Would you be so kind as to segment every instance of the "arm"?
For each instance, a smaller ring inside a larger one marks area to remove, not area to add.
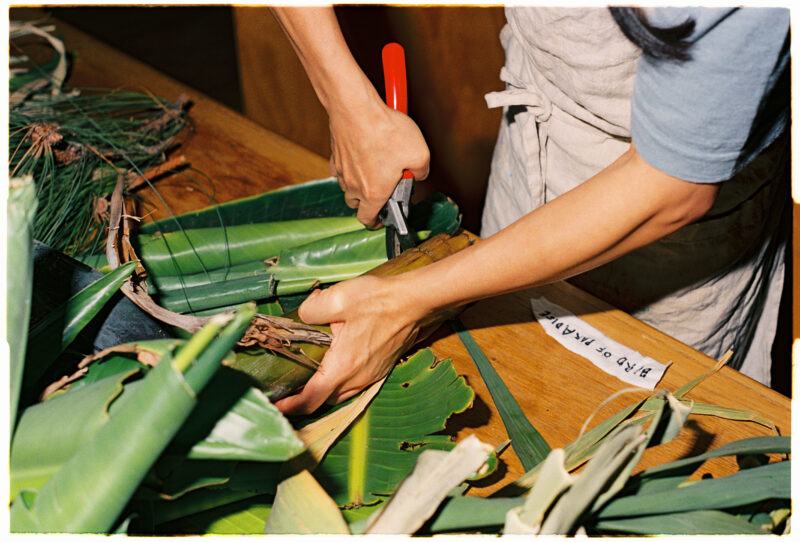
[[[622,157],[588,181],[524,217],[490,238],[436,263],[401,275],[385,278],[361,277],[315,293],[300,307],[300,316],[308,323],[335,322],[333,344],[320,368],[301,393],[277,403],[280,409],[290,412],[311,412],[327,399],[343,400],[389,372],[392,357],[416,331],[418,322],[434,311],[491,296],[563,279],[591,269],[669,234],[703,216],[712,206],[718,190],[718,185],[690,183],[668,175],[650,166],[631,148]]]
[[[403,169],[410,169],[418,181],[426,178],[428,173],[429,152],[421,133],[416,125],[410,118],[387,107],[353,58],[342,35],[332,7],[275,8],[273,12],[289,38],[307,73],[317,95],[329,116],[331,135],[331,174],[338,176],[350,208],[358,209],[357,215],[360,221],[368,225],[375,225],[378,213],[390,196],[401,177]]]

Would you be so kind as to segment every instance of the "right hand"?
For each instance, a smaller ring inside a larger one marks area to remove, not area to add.
[[[430,155],[422,133],[411,118],[390,108],[380,101],[364,107],[334,109],[330,111],[331,151],[330,166],[332,175],[336,176],[345,194],[345,201],[350,208],[357,209],[357,219],[368,227],[378,226],[378,215],[400,180],[404,169],[410,170],[416,180],[423,180],[428,176]]]

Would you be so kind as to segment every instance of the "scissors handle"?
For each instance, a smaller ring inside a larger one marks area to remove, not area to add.
[[[407,88],[404,48],[398,43],[393,42],[385,45],[382,51],[382,60],[384,73],[385,93],[385,100],[388,106],[407,115],[408,111]],[[402,175],[402,179],[414,179],[413,174],[408,169],[404,169]]]

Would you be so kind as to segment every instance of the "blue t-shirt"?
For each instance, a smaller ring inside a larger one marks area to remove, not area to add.
[[[661,61],[642,56],[638,63],[633,92],[631,130],[638,153],[651,165],[670,175],[692,182],[719,182],[729,179],[778,137],[789,123],[789,9],[780,8],[653,8],[645,10],[649,23],[658,27],[676,26],[690,17],[695,20],[695,28],[689,39],[691,60],[682,61]]]

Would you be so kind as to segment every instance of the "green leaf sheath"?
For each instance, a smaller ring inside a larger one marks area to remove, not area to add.
[[[227,306],[246,301],[252,301],[270,298],[274,292],[274,282],[272,276],[265,271],[249,276],[216,282],[212,284],[195,286],[181,290],[176,290],[159,295],[158,300],[160,305],[174,312],[190,312]]]
[[[211,228],[188,229],[181,231],[139,235],[140,256],[149,272],[158,275],[177,275],[198,273],[278,256],[283,249],[342,233],[365,229],[354,217],[331,217],[325,218],[249,224]]]
[[[413,468],[419,453],[427,449],[450,450],[454,445],[447,436],[432,434],[444,429],[446,421],[452,414],[463,411],[472,404],[474,393],[462,377],[458,376],[449,360],[437,362],[431,350],[424,349],[396,366],[378,394],[359,420],[330,450],[315,471],[315,475],[338,504],[358,506],[372,502],[394,491],[398,484]]]
[[[73,296],[63,304],[51,312],[30,331],[24,376],[25,388],[31,388],[50,366],[60,353],[76,338],[79,333],[100,311],[116,293],[124,282],[128,279],[135,269],[135,262],[129,262],[102,277]]]
[[[150,294],[175,295],[181,290],[204,286],[212,285],[222,282],[245,278],[270,276],[265,263],[259,260],[220,269],[211,270],[207,272],[179,275],[161,275],[149,273],[147,278],[150,285]]]
[[[279,256],[277,265],[270,267],[269,271],[279,280],[317,279],[321,283],[330,283],[348,279],[362,274],[387,261],[385,234],[385,228],[380,229],[351,232],[284,250]]]
[[[36,208],[35,187],[32,178],[12,179],[9,183],[7,226],[6,239],[7,243],[6,308],[6,336],[9,344],[10,358],[10,416],[12,432],[16,422],[17,406],[22,382],[31,305],[31,291],[33,280],[32,228]]]
[[[456,318],[451,324],[461,340],[479,371],[491,394],[509,436],[513,449],[521,461],[526,471],[531,469],[544,460],[550,451],[550,447],[541,435],[526,417],[520,406],[486,356],[460,321]]]
[[[149,372],[108,423],[102,426],[89,441],[83,444],[75,453],[40,490],[31,506],[26,506],[25,500],[18,498],[13,501],[11,512],[12,530],[30,529],[31,514],[36,520],[36,530],[40,532],[107,532],[113,525],[150,468],[190,414],[195,405],[195,392],[168,356]],[[240,326],[239,319],[252,317],[252,306],[240,311],[234,321],[221,334],[222,344],[228,344],[232,330]],[[191,366],[188,372],[199,371],[194,383],[202,383],[205,379],[206,365],[212,363],[201,354],[197,362]],[[212,351],[220,351],[201,330],[197,334]],[[182,348],[192,350],[196,347],[191,341]],[[221,351],[216,364],[227,351]]]

